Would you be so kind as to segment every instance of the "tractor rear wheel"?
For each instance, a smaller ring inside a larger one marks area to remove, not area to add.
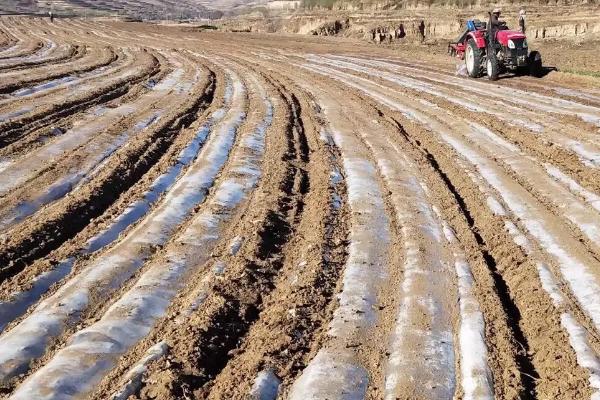
[[[465,62],[467,70],[468,75],[473,78],[478,78],[481,74],[481,67],[483,55],[481,49],[478,48],[474,40],[470,38],[467,43],[465,57]]]

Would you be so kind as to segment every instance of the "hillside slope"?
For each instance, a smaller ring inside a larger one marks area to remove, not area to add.
[[[354,10],[393,10],[407,8],[427,8],[432,6],[445,7],[456,7],[465,8],[478,7],[490,5],[508,5],[513,6],[514,2],[507,0],[502,1],[486,0],[302,0],[301,5],[304,8],[318,8]],[[521,5],[557,5],[596,4],[598,0],[540,0],[536,1],[530,0],[525,0],[517,3]]]
[[[228,0],[212,2],[212,6],[210,9],[203,4],[210,2],[197,0],[67,0],[55,1],[17,0],[0,0],[0,13],[46,13],[52,9],[57,15],[65,14],[72,15],[122,15],[135,18],[154,19],[217,18],[223,15],[219,10],[221,3],[225,8],[232,2]]]

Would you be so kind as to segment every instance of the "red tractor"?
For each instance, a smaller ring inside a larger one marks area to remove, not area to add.
[[[519,74],[527,74],[537,77],[542,76],[542,61],[540,53],[536,51],[529,52],[526,36],[522,32],[509,30],[502,21],[497,28],[487,29],[492,26],[490,13],[490,22],[486,24],[478,20],[469,20],[465,30],[457,41],[450,43],[448,50],[451,55],[464,59],[468,75],[473,78],[478,78],[485,72],[490,80],[496,80],[499,74],[509,70]]]

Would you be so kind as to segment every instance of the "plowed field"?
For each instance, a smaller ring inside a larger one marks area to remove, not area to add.
[[[200,33],[172,27],[73,20],[48,20],[0,17],[0,398],[5,399],[451,399],[600,399],[600,87],[585,79],[554,74],[543,79],[513,76],[494,83],[457,77],[452,62],[440,65],[348,40],[291,36]]]

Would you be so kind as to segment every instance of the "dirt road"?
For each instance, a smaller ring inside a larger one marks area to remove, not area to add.
[[[50,21],[0,17],[0,398],[11,399],[467,399],[600,399],[600,87],[591,80],[554,73],[543,79],[516,77],[494,83],[455,77],[452,66],[426,63],[348,40],[292,36],[230,35],[189,32],[171,27],[72,20]]]

